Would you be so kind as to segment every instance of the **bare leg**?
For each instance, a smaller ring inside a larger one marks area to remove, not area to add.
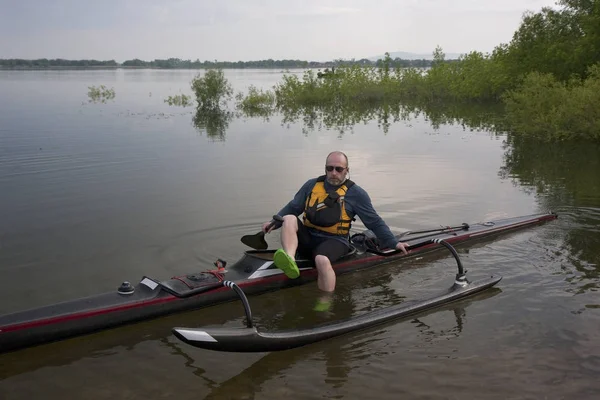
[[[298,245],[298,239],[297,235],[298,227],[298,220],[296,216],[292,215],[287,215],[283,217],[283,221],[281,233],[281,240],[283,249],[291,258],[295,260],[295,256]]]
[[[317,255],[315,258],[315,262],[318,273],[318,288],[325,292],[332,292],[335,290],[336,280],[336,276],[331,264],[329,258],[323,255]]]
[[[336,276],[331,264],[329,258],[323,255],[317,255],[315,258],[315,262],[318,273],[318,288],[322,291],[318,299],[317,304],[314,309],[315,311],[324,312],[329,310],[331,305],[333,293],[336,283]]]

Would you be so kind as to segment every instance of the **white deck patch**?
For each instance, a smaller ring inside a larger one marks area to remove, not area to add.
[[[148,287],[152,290],[154,290],[158,285],[159,284],[149,278],[145,278],[140,281],[140,284],[142,284]]]
[[[283,271],[273,266],[273,268],[269,268],[273,265],[273,261],[267,261],[261,266],[252,274],[247,278],[248,280],[262,278],[269,276],[283,274]],[[310,267],[306,267],[304,268],[299,268],[299,271],[313,269]]]
[[[198,342],[217,342],[217,340],[205,331],[200,330],[180,329],[175,330],[187,339],[191,341]]]

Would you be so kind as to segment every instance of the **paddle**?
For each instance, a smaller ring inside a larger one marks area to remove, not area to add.
[[[404,232],[400,235],[398,236],[401,237],[410,234],[418,234],[434,232],[452,231],[457,230],[468,230],[469,228],[469,224],[465,223],[463,223],[463,224],[459,226],[449,227],[443,227],[436,229],[425,230],[417,231],[408,231]]]
[[[246,235],[241,238],[241,242],[246,245],[252,248],[259,250],[264,250],[268,248],[268,245],[264,237],[266,232],[261,231],[255,234],[250,235]],[[282,217],[278,215],[273,215],[273,222],[268,226],[267,230],[271,229],[272,227],[277,226],[277,227],[281,225],[283,221]]]
[[[433,230],[410,232],[409,233],[413,234],[423,232],[433,232],[410,238],[406,240],[411,241],[437,236],[441,234],[445,234],[452,233],[462,230],[468,230],[470,225],[464,223],[460,226],[443,228],[438,230]],[[383,250],[371,248],[368,251],[379,255],[388,256],[397,254],[403,251],[402,250],[396,249],[387,249]],[[428,240],[408,246],[406,250],[410,250],[432,243],[436,239],[431,239],[433,240]],[[396,238],[400,240],[402,239],[402,235],[396,236]],[[361,235],[360,233],[355,235]]]

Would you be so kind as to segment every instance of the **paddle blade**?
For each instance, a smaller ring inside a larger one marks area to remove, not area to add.
[[[265,250],[269,247],[264,237],[264,232],[260,231],[262,232],[252,235],[246,235],[241,238],[241,242],[246,245],[252,248],[259,250]]]

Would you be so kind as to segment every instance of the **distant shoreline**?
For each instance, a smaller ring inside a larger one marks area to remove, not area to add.
[[[38,70],[116,70],[120,69],[129,70],[200,70],[209,69],[212,67],[179,67],[175,68],[143,66],[84,66],[80,67],[74,66],[46,66],[48,67],[40,66],[17,66],[13,67],[5,66],[0,66],[0,70],[13,70],[17,71]],[[219,67],[219,69],[253,69],[276,70],[310,69],[321,68],[323,67],[311,67],[313,66],[301,67],[296,67]]]
[[[425,59],[411,59],[391,58],[386,52],[386,58],[377,60],[361,59],[324,61],[288,60],[275,60],[271,59],[251,61],[195,61],[172,58],[164,60],[158,59],[147,61],[137,59],[129,60],[119,63],[114,60],[77,60],[55,59],[0,59],[0,70],[104,70],[127,69],[159,69],[163,70],[176,69],[202,70],[211,69],[256,69],[275,70],[331,68],[341,66],[382,67],[384,63],[389,67],[414,67],[419,68],[432,66],[432,61]]]

